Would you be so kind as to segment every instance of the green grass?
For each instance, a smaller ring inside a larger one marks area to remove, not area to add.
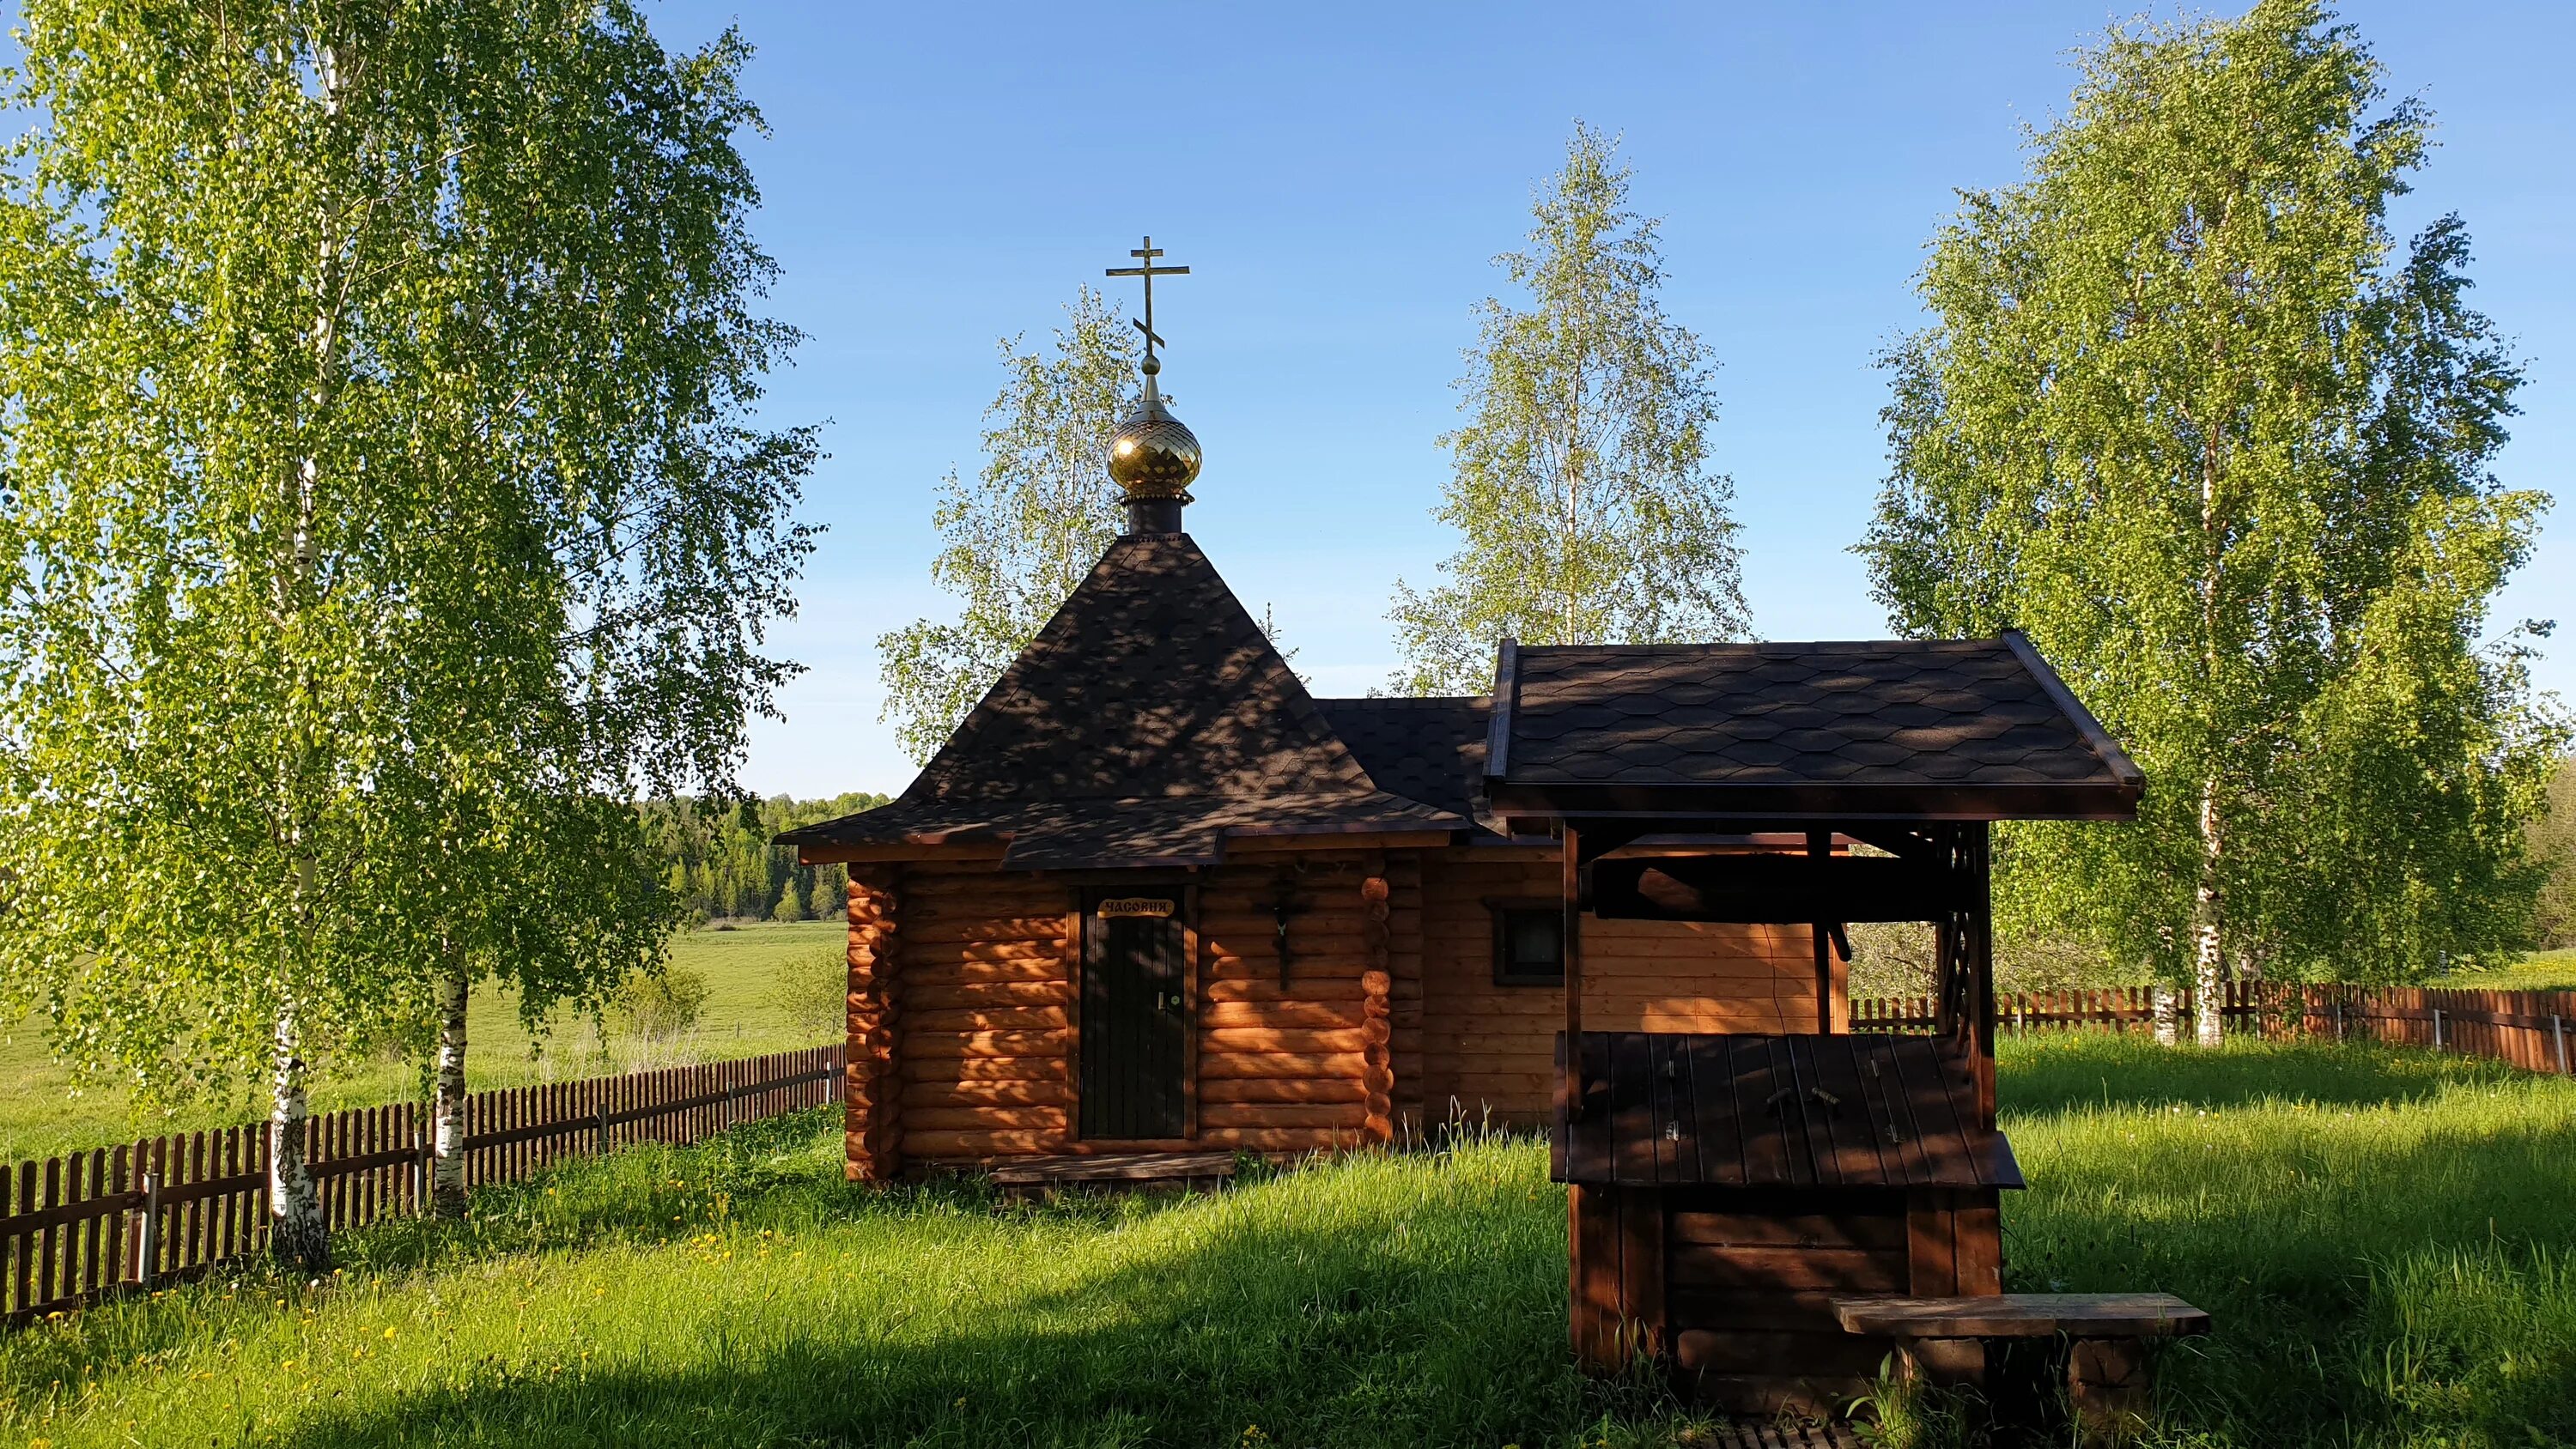
[[[842,1185],[828,1113],[755,1125],[695,1150],[639,1150],[482,1195],[467,1225],[396,1223],[343,1239],[344,1275],[312,1290],[256,1274],[111,1307],[0,1341],[0,1445],[569,1446],[1471,1446],[1700,1444],[1697,1423],[1640,1383],[1587,1383],[1565,1357],[1563,1201],[1534,1142],[1499,1140],[1436,1155],[1362,1157],[1253,1179],[1221,1196],[1013,1209],[961,1186],[875,1191]],[[2576,1085],[2467,1061],[2376,1048],[2246,1043],[2208,1057],[2113,1037],[2010,1040],[2003,1086],[2030,1192],[2007,1196],[2007,1251],[2015,1289],[2169,1288],[2214,1311],[2220,1331],[2165,1354],[2160,1442],[2177,1445],[2518,1446],[2576,1441],[2576,1271],[2566,1254],[2576,1178]]]
[[[2436,979],[2434,985],[2445,987],[2539,991],[2576,990],[2576,948],[2531,952],[2513,966],[2487,971],[2455,971]]]
[[[2150,1287],[2176,1291],[2216,1315],[2220,1331],[2167,1354],[2164,1389],[2175,1427],[2220,1444],[2511,1445],[2576,1443],[2576,1275],[2568,1204],[2576,1199],[2576,1081],[2520,1074],[2491,1063],[2395,1049],[2243,1043],[2215,1055],[2163,1051],[2137,1038],[2020,1038],[2007,1056],[2012,1141],[2033,1189],[2006,1199],[2006,1253],[2015,1289],[2081,1291]]]
[[[785,976],[828,967],[844,929],[838,922],[808,922],[686,932],[672,940],[671,965],[704,974],[711,991],[696,1031],[677,1042],[646,1044],[612,1035],[604,1047],[588,1018],[562,1019],[548,1036],[532,1036],[519,1020],[515,996],[486,987],[477,991],[469,1007],[469,1085],[476,1090],[602,1074],[685,1061],[751,1055],[812,1045],[825,1037],[793,1023],[773,1001]],[[0,1032],[0,1164],[126,1141],[143,1135],[257,1120],[263,1108],[248,1095],[199,1100],[174,1113],[138,1110],[130,1094],[118,1088],[76,1088],[69,1070],[53,1058],[39,1021],[29,1020]],[[396,1101],[420,1094],[418,1064],[386,1059],[359,1062],[320,1085],[313,1096],[319,1110]]]

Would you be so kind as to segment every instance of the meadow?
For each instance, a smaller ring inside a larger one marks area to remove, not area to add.
[[[252,1271],[0,1338],[0,1445],[355,1445],[1128,1446],[1684,1446],[1705,1441],[1704,1426],[1644,1382],[1586,1382],[1564,1353],[1564,1205],[1537,1142],[1510,1138],[1260,1171],[1220,1196],[1007,1207],[962,1183],[875,1191],[840,1183],[834,1121],[822,1112],[756,1124],[694,1149],[632,1151],[482,1195],[465,1224],[394,1223],[343,1238],[340,1275],[304,1286]],[[2208,1056],[2110,1036],[2010,1039],[2002,1076],[2010,1130],[2033,1189],[2006,1197],[2009,1282],[2020,1289],[2165,1287],[2213,1310],[2220,1331],[2165,1354],[2158,1443],[2178,1445],[2517,1446],[2576,1442],[2576,1283],[2567,1206],[2576,1184],[2576,1083],[2399,1049],[2243,1042]]]
[[[2464,970],[2449,972],[2428,984],[2446,987],[2505,990],[2576,990],[2576,948],[2531,952],[2512,965],[2484,971]]]
[[[695,1027],[669,1038],[646,1040],[569,1012],[533,1033],[520,1018],[516,996],[487,985],[478,988],[468,1004],[469,1088],[481,1090],[800,1048],[831,1038],[786,1006],[815,979],[837,979],[844,928],[837,921],[786,923],[760,922],[683,932],[671,942],[670,966],[703,977],[709,990]],[[126,1141],[145,1135],[259,1120],[262,1105],[248,1092],[200,1096],[173,1109],[146,1109],[121,1087],[81,1086],[50,1053],[39,1022],[30,1018],[0,1031],[0,1164]],[[426,1095],[418,1062],[389,1056],[358,1062],[320,1082],[313,1093],[316,1110],[392,1102]]]

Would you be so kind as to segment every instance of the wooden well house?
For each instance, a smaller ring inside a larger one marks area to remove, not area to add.
[[[1591,1364],[1656,1351],[1713,1398],[1771,1403],[1813,1388],[1853,1389],[1884,1346],[1829,1330],[1819,1296],[1845,1287],[1992,1293],[1999,1286],[1995,1191],[2019,1181],[1993,1119],[1985,822],[2005,818],[2118,818],[2134,811],[2138,774],[2022,640],[1503,649],[1490,698],[1313,698],[1180,524],[1199,447],[1158,398],[1149,369],[1145,403],[1113,440],[1110,471],[1127,492],[1127,528],[904,793],[885,807],[789,832],[804,862],[849,865],[847,1172],[853,1180],[978,1169],[1018,1183],[1221,1172],[1234,1153],[1295,1154],[1422,1139],[1447,1123],[1555,1129],[1556,1172],[1571,1185],[1575,1346]],[[1941,1027],[1932,1038],[1849,1037],[1843,924],[1883,918],[1935,922],[1942,960]]]
[[[1863,1390],[1896,1342],[1846,1325],[1856,1294],[1946,1299],[2002,1293],[1998,1193],[2023,1183],[1996,1119],[1988,825],[2001,819],[2132,819],[2142,776],[2020,635],[1995,640],[1503,649],[1492,715],[1484,804],[1506,833],[1552,835],[1561,870],[1567,986],[1550,1167],[1569,1186],[1572,1332],[1577,1355],[1602,1370],[1651,1353],[1700,1398],[1738,1408],[1829,1410]],[[1770,1028],[1678,1028],[1596,1016],[1588,980],[1596,937],[1644,923],[1795,933],[1809,949],[1814,1009]],[[1851,922],[1924,922],[1938,967],[1931,1035],[1851,1034],[1840,968]]]

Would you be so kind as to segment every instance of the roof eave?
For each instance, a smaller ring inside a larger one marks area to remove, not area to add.
[[[2019,629],[2005,629],[2000,638],[2052,702],[2075,725],[2083,739],[2119,782],[2128,785],[2143,788],[2144,772],[2074,694],[2061,677]]]
[[[1506,819],[1588,816],[1639,818],[1661,817],[1969,821],[2027,820],[2134,821],[2144,787],[2132,782],[2052,782],[2043,784],[1851,783],[1672,783],[1514,782],[1506,780],[1490,784],[1494,813]]]

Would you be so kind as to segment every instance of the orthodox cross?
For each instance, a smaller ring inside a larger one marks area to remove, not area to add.
[[[1153,248],[1148,234],[1139,249],[1131,249],[1130,255],[1139,259],[1141,264],[1133,267],[1106,269],[1105,275],[1112,278],[1139,277],[1143,279],[1144,295],[1144,315],[1142,321],[1130,320],[1145,335],[1147,372],[1158,371],[1154,351],[1164,341],[1153,331],[1152,281],[1155,276],[1187,275],[1191,269],[1186,266],[1155,266],[1152,260],[1163,255],[1163,249]]]

